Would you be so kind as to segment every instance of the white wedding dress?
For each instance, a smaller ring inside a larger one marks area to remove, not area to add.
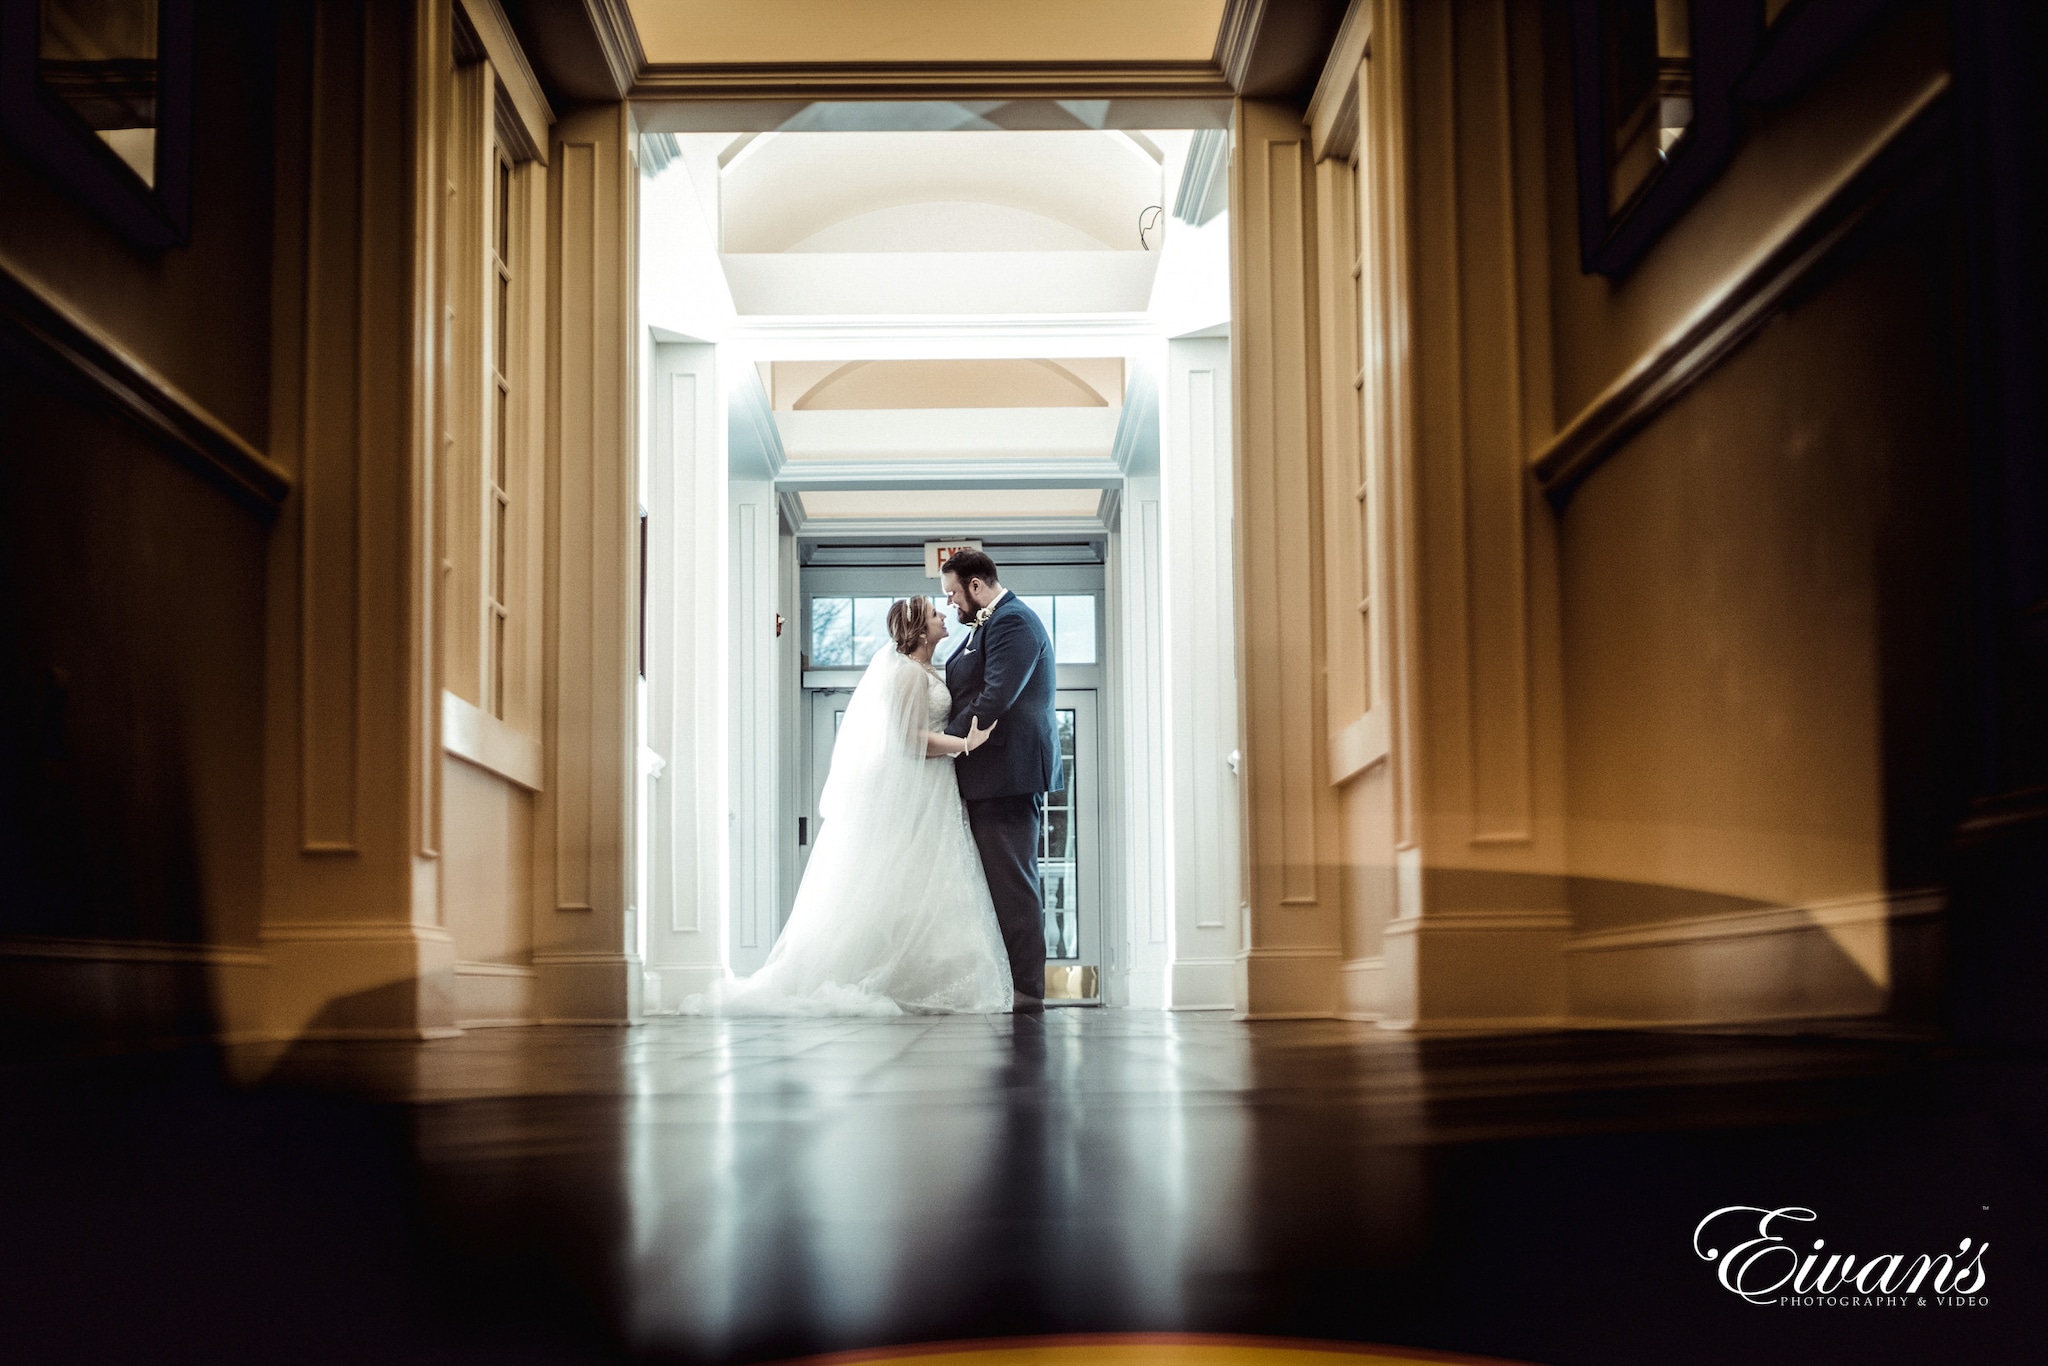
[[[789,920],[760,970],[683,1002],[684,1014],[893,1015],[908,1012],[1007,1013],[1014,997],[1008,959],[950,758],[925,758],[925,732],[945,730],[951,695],[938,674],[886,645],[866,671],[840,722],[821,806],[822,820]]]

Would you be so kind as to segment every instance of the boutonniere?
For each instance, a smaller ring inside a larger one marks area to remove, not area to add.
[[[979,609],[969,630],[977,630],[987,621],[994,611],[997,604],[992,603]]]

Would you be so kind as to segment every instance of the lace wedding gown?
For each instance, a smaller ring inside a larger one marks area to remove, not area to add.
[[[938,674],[885,645],[864,675],[840,723],[821,807],[823,819],[789,919],[762,968],[750,977],[722,982],[710,993],[684,1002],[684,1014],[891,1015],[907,1012],[1008,1012],[1012,1001],[1012,976],[985,877],[949,758],[925,758],[925,732],[945,729],[951,694]]]

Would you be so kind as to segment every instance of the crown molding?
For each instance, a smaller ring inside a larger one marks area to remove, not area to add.
[[[1372,0],[1352,0],[1334,39],[1307,108],[1304,122],[1311,130],[1312,154],[1319,160],[1333,156],[1348,160],[1357,149],[1359,128],[1359,72],[1369,46],[1372,23]]]
[[[627,0],[583,0],[597,43],[618,90],[624,95],[632,90],[639,75],[649,67]]]
[[[1243,87],[1250,69],[1268,0],[1226,0],[1220,24],[1212,63],[1234,91]]]
[[[640,101],[769,100],[782,101],[878,101],[1196,99],[1229,99],[1235,91],[1214,62],[1019,62],[993,63],[646,64],[639,68],[629,96]],[[1087,126],[1077,117],[1072,126]]]
[[[547,130],[556,119],[541,83],[499,0],[457,0],[457,11],[498,76],[504,100],[508,98],[534,146],[544,152],[547,141]],[[545,160],[537,151],[535,158]]]

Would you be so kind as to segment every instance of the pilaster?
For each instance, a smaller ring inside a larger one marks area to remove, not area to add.
[[[636,809],[638,602],[635,298],[637,187],[631,118],[625,105],[587,108],[562,118],[553,128],[549,208],[549,371],[546,701],[543,738],[545,779],[537,806],[534,951],[539,1014],[544,1022],[627,1023],[638,1015],[641,984],[634,868]]]
[[[1172,1008],[1225,1008],[1236,1003],[1236,956],[1244,943],[1245,907],[1237,632],[1232,545],[1233,506],[1232,342],[1227,337],[1170,340],[1162,415],[1161,546],[1165,569],[1161,592],[1167,677],[1165,692],[1165,791],[1170,793],[1169,963],[1165,997]]]
[[[1238,952],[1236,1008],[1250,1017],[1325,1016],[1337,1011],[1343,876],[1338,804],[1329,782],[1323,671],[1327,659],[1324,619],[1314,183],[1308,131],[1299,109],[1282,103],[1241,99],[1236,109],[1232,191],[1235,396],[1235,539],[1239,604],[1239,686],[1243,723],[1242,781],[1249,916]]]
[[[303,192],[303,201],[279,205],[279,278],[303,278],[303,291],[279,300],[272,450],[297,479],[272,543],[267,694],[265,889],[262,937],[269,965],[266,1032],[279,1036],[417,1037],[451,1031],[453,954],[438,906],[439,662],[434,643],[436,434],[440,425],[436,379],[441,331],[437,261],[450,18],[446,0],[395,6],[313,5],[305,20],[301,104],[280,123],[305,171],[281,193]]]
[[[650,369],[648,456],[649,557],[647,745],[658,758],[659,774],[649,783],[647,969],[651,1009],[666,1011],[726,974],[733,831],[728,781],[732,652],[730,644],[729,484],[725,441],[726,413],[714,346],[704,343],[655,343]],[[761,932],[772,943],[772,923]]]
[[[1377,6],[1361,98],[1365,191],[1378,244],[1379,316],[1367,318],[1368,352],[1382,357],[1368,411],[1387,452],[1389,579],[1395,598],[1391,632],[1397,915],[1383,928],[1383,1024],[1432,1030],[1543,1027],[1565,1018],[1566,907],[1556,569],[1552,517],[1527,476],[1527,455],[1551,428],[1544,200],[1540,183],[1540,29],[1498,1],[1459,7]]]

